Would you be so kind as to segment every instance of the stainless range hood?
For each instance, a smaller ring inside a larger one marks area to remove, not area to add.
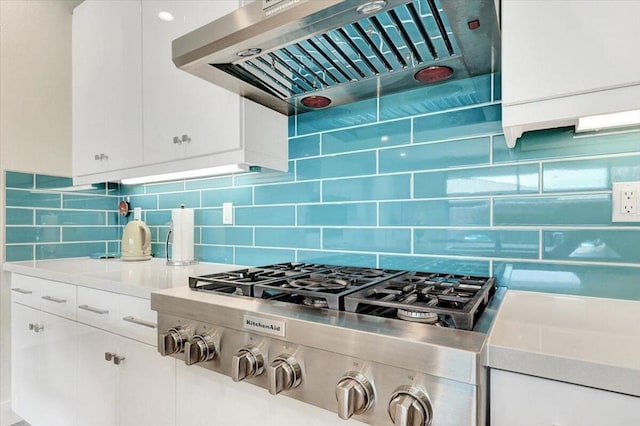
[[[495,71],[500,62],[499,30],[494,0],[258,0],[173,41],[173,61],[179,68],[287,115],[356,101],[380,95],[411,89],[445,80],[465,78]]]

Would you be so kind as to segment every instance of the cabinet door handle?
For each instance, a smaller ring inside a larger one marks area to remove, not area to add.
[[[189,135],[185,134],[183,134],[181,138],[181,142],[186,143],[190,143],[191,141],[191,137]]]
[[[177,136],[174,136],[173,139],[173,143],[176,144],[180,144],[182,143],[181,139]]]
[[[122,318],[122,320],[128,322],[142,326],[155,329],[156,327],[157,329],[157,324],[155,323],[136,318],[132,316],[126,316]]]
[[[28,328],[33,331],[37,333],[44,330],[44,326],[42,325],[35,324],[31,323],[29,323]]]
[[[97,308],[85,304],[81,305],[78,305],[78,308],[83,310],[102,315],[108,314],[109,312],[110,311],[98,308]]]
[[[18,293],[23,294],[32,294],[33,292],[29,290],[25,290],[20,288],[12,288],[11,290]]]
[[[45,300],[60,304],[65,303],[68,301],[65,299],[58,298],[51,296],[46,295],[41,297],[44,301]]]
[[[104,357],[105,361],[109,362],[112,361],[112,360],[115,355],[114,353],[109,352],[105,352]]]
[[[94,155],[94,159],[97,161],[108,160],[109,156],[103,153],[99,153],[101,154],[96,154]]]
[[[125,358],[124,356],[120,356],[114,353],[113,362],[116,365],[120,365],[123,360],[124,362]]]

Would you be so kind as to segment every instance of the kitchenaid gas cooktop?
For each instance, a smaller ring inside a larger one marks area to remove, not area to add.
[[[245,381],[267,389],[273,395],[282,394],[336,412],[341,419],[355,418],[371,425],[484,425],[486,414],[486,372],[482,365],[487,329],[498,302],[494,278],[475,276],[301,263],[283,263],[189,278],[189,287],[159,291],[152,294],[152,308],[158,312],[159,325],[158,346],[161,355],[183,359],[188,366],[196,364],[229,376],[235,381]]]

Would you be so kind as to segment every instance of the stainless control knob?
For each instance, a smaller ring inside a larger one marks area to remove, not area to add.
[[[160,352],[162,356],[167,356],[173,354],[182,352],[185,344],[188,340],[188,335],[186,330],[182,326],[178,326],[168,330],[168,332],[161,334],[159,340],[159,346]]]
[[[211,360],[215,358],[216,352],[215,344],[211,336],[195,335],[192,339],[185,344],[185,356],[186,354],[185,363],[188,365],[192,365],[197,363]]]
[[[336,386],[336,397],[338,404],[338,414],[341,419],[348,420],[351,416],[361,414],[368,410],[371,406],[374,400],[374,391],[371,383],[363,374],[356,372],[348,372],[339,380]]]
[[[263,373],[264,369],[264,359],[262,353],[254,346],[245,346],[237,351],[232,360],[232,377],[233,381],[238,382],[248,378],[257,376]]]
[[[267,369],[267,373],[269,385],[269,391],[273,396],[283,391],[295,388],[302,382],[302,374],[300,365],[290,354],[284,354],[275,358],[274,360]]]
[[[388,407],[388,413],[395,426],[429,426],[432,421],[433,413],[431,403],[427,394],[423,391],[415,387],[405,386],[401,386],[395,390],[391,397]]]

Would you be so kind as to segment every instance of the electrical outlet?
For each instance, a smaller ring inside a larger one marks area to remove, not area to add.
[[[223,224],[228,225],[232,225],[233,223],[233,206],[231,202],[227,202],[223,203]]]
[[[638,206],[640,190],[640,182],[617,182],[612,184],[612,222],[640,222],[640,213],[638,210]]]

